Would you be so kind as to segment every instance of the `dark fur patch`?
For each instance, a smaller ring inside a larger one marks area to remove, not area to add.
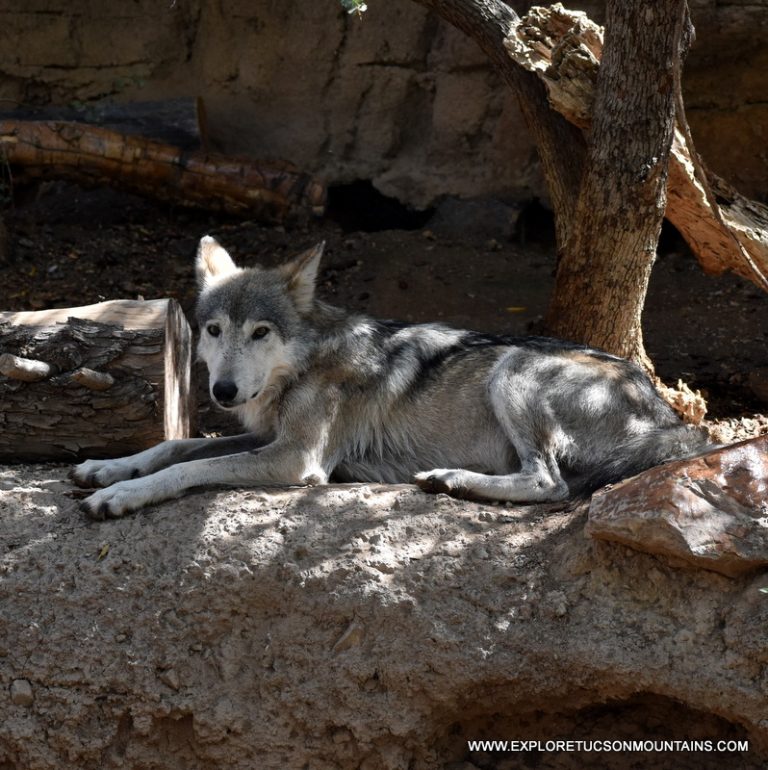
[[[473,332],[461,332],[461,336],[441,346],[430,346],[426,348],[419,344],[418,338],[408,338],[395,342],[391,338],[401,331],[414,325],[391,322],[383,322],[384,333],[390,337],[389,344],[385,344],[387,369],[397,368],[404,361],[410,364],[415,361],[416,367],[409,389],[409,394],[414,395],[440,376],[445,365],[452,363],[458,358],[480,348],[504,348],[505,344],[500,337]],[[453,330],[445,328],[448,333],[453,333]]]

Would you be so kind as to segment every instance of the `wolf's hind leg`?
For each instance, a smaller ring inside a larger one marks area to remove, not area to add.
[[[560,501],[569,498],[570,491],[561,474],[557,456],[571,446],[554,415],[541,384],[546,381],[547,371],[542,369],[542,359],[527,350],[512,347],[496,364],[489,380],[488,389],[492,410],[503,432],[519,459],[520,468],[511,474],[489,475],[461,469],[438,469],[418,474],[414,479],[424,490],[448,493],[458,497],[527,503]]]
[[[568,487],[555,467],[555,473],[551,472],[547,464],[539,457],[528,458],[519,472],[505,475],[489,475],[461,469],[437,469],[417,474],[414,481],[424,490],[430,492],[443,492],[458,498],[526,503],[543,502],[553,502],[567,499],[569,495]]]
[[[75,484],[83,488],[105,487],[119,481],[145,476],[180,462],[221,456],[255,449],[265,443],[262,438],[251,432],[240,435],[216,438],[208,438],[173,440],[163,442],[149,449],[126,457],[104,460],[88,460],[75,466],[69,476]]]

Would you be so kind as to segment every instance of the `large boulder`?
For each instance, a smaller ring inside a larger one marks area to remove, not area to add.
[[[0,768],[7,770],[198,768],[209,770],[410,770],[537,767],[576,770],[595,760],[595,754],[520,750],[520,746],[473,752],[467,741],[513,739],[710,740],[713,752],[622,753],[633,768],[760,768],[768,758],[768,598],[758,590],[768,584],[766,575],[727,578],[707,570],[680,570],[664,558],[584,537],[585,507],[509,507],[462,502],[405,486],[345,485],[311,489],[269,489],[200,492],[120,520],[95,524],[83,519],[60,466],[0,467]]]
[[[732,576],[768,568],[768,436],[761,436],[688,460],[682,460],[659,466],[598,492],[592,498],[586,531],[594,537],[619,542],[647,552],[678,558],[685,562]]]

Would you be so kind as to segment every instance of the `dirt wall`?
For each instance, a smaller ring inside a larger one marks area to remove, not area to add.
[[[362,18],[345,14],[337,0],[306,2],[222,0],[216,3],[193,0],[123,2],[83,0],[1,0],[0,9],[0,97],[5,105],[87,102],[102,99],[128,100],[200,95],[205,99],[213,144],[227,151],[288,158],[336,183],[372,179],[379,190],[417,207],[426,207],[442,195],[519,199],[546,195],[533,146],[515,102],[474,43],[409,0],[372,0]],[[699,40],[687,64],[686,87],[691,123],[710,166],[750,195],[763,198],[767,193],[765,138],[768,131],[768,56],[762,44],[768,24],[768,11],[762,3],[720,3],[713,0],[691,2]],[[576,3],[600,20],[602,2]],[[514,2],[520,12],[530,4]]]

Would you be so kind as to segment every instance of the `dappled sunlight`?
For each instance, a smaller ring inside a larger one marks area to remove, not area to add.
[[[432,574],[435,589],[469,574],[477,563],[484,563],[504,581],[507,574],[530,567],[528,553],[573,524],[575,514],[565,505],[512,506],[505,504],[468,502],[441,495],[427,495],[411,485],[335,484],[311,488],[276,488],[207,494],[209,501],[189,563],[194,573],[210,576],[222,563],[237,564],[243,578],[277,569],[284,579],[299,589],[322,580],[330,586],[366,579],[366,592],[406,591],[417,603],[428,598],[418,584],[423,574]],[[502,615],[520,611],[504,607]]]
[[[30,474],[28,467],[12,467],[0,467],[0,565],[9,564],[55,539],[68,509],[74,508],[74,503],[63,498],[61,493],[69,486],[60,480],[60,469],[54,466],[40,467]]]
[[[577,399],[580,406],[589,413],[599,415],[605,412],[613,406],[612,387],[610,383],[602,380],[595,380],[597,381],[583,387],[577,394]]]

